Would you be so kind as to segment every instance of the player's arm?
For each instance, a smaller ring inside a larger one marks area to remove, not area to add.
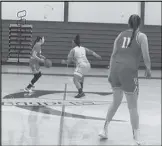
[[[41,59],[44,59],[45,61],[46,57],[41,54],[41,53],[40,51],[40,55],[39,55]],[[45,41],[44,36],[42,38],[41,45],[43,45]]]
[[[102,59],[100,55],[99,55],[93,51],[87,48],[85,48],[87,54],[92,55],[95,57],[99,59]]]
[[[47,58],[41,54],[40,57],[41,58],[45,60]]]
[[[69,64],[73,62],[75,51],[73,48],[69,53],[67,59],[67,63]]]
[[[37,52],[38,51],[34,50],[32,55],[33,57],[34,58],[39,61],[42,62],[44,62],[44,59],[37,56]]]
[[[120,33],[116,39],[115,38],[113,49],[112,55],[111,55],[109,69],[111,70],[112,63],[114,59],[115,55],[117,51],[117,42],[120,36]]]
[[[138,37],[138,40],[141,46],[142,53],[144,61],[144,63],[146,67],[146,69],[151,70],[151,64],[149,52],[148,41],[147,37],[144,33],[140,33]]]
[[[40,52],[40,58],[45,60],[46,58],[47,57],[43,56]]]
[[[42,38],[41,45],[44,44],[45,40],[44,35]]]
[[[67,59],[68,60],[62,60],[62,64],[69,64],[73,62],[75,50],[73,48],[69,53]]]

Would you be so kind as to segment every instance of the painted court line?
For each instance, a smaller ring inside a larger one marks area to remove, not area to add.
[[[22,101],[15,100],[15,101],[11,99],[5,99],[7,100],[2,100],[1,103],[2,106],[85,106],[92,105],[90,106],[95,105],[93,106],[98,105],[104,105],[111,104],[112,101],[75,101],[77,100],[73,101],[62,100],[48,101],[24,101],[20,100]],[[126,103],[128,102],[124,102],[124,101],[121,103]]]
[[[74,75],[72,74],[58,74],[46,73],[42,73],[42,75],[53,76],[66,76],[71,77]],[[15,72],[2,72],[2,74],[6,74],[21,75],[32,75],[32,73],[23,73],[17,72],[19,73]],[[93,77],[106,78],[109,76],[107,75],[85,75],[85,77]],[[162,79],[162,77],[152,77],[149,79]],[[142,76],[137,77],[140,79],[146,79],[146,77]]]
[[[64,104],[62,107],[62,110],[60,122],[60,127],[59,136],[59,140],[58,145],[61,146],[62,144],[63,128],[64,122],[65,106]],[[64,94],[63,99],[64,102],[66,100],[66,96],[67,84],[65,84]]]

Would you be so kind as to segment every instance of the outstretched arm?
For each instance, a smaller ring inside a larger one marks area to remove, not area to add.
[[[87,53],[87,54],[92,55],[97,58],[100,59],[102,59],[100,55],[99,55],[93,51],[87,48],[85,48],[85,49]]]

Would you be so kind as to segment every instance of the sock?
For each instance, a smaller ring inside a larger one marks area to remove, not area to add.
[[[82,89],[81,87],[78,91],[79,95],[80,94],[82,93]]]
[[[81,86],[82,90],[83,88],[83,82],[80,82]]]
[[[134,129],[133,132],[133,138],[138,141],[139,139],[139,129]]]
[[[38,80],[41,76],[41,72],[40,72],[36,74],[35,73],[33,80],[32,78],[31,82],[33,86]]]
[[[109,123],[106,119],[105,123],[104,128],[105,129],[107,130],[108,126],[110,122]]]
[[[27,88],[31,88],[38,80],[41,76],[41,72],[38,72],[40,73],[34,74],[34,78],[30,81],[32,82],[27,86]]]
[[[28,89],[32,87],[32,84],[29,84],[27,87]]]

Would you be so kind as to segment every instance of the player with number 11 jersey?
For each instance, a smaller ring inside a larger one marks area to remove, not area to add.
[[[121,32],[119,36],[118,35],[118,40],[116,44],[116,48],[118,48],[117,52],[116,53],[115,58],[116,62],[124,64],[128,67],[134,69],[134,70],[138,70],[139,65],[142,53],[141,51],[141,47],[140,44],[138,40],[139,40],[139,34],[141,34],[141,32],[140,31],[136,31],[134,35],[135,36],[133,40],[132,39],[131,47],[128,47],[129,44],[131,39],[132,34],[132,30],[127,30],[122,32]]]
[[[146,34],[143,33],[139,31],[141,22],[141,18],[138,15],[134,14],[129,17],[128,23],[129,29],[125,30],[126,31],[121,32],[115,40],[113,50],[110,61],[110,73],[108,79],[112,87],[113,91],[113,101],[109,107],[106,118],[103,130],[101,132],[99,135],[102,138],[107,138],[108,132],[108,126],[120,105],[123,98],[123,93],[124,91],[127,102],[130,115],[130,119],[132,127],[133,137],[135,144],[139,144],[141,143],[139,126],[139,116],[137,108],[138,100],[139,87],[138,82],[138,69],[140,64],[141,56],[143,56],[144,61],[146,68],[146,77],[149,78],[151,77],[151,63],[149,53],[148,42]]]

